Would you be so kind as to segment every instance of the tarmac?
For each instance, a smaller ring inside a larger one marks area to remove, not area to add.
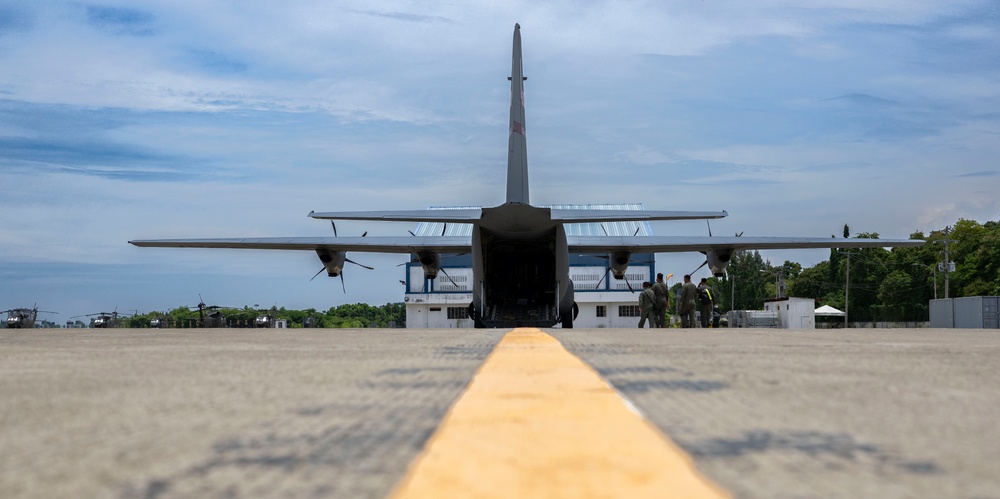
[[[406,330],[126,330],[0,330],[0,498],[105,497],[128,498],[197,497],[663,497],[1000,497],[1000,331],[939,329],[785,330],[742,329]]]

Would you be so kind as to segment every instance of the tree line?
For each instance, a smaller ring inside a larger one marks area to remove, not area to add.
[[[1000,296],[1000,222],[992,221],[981,224],[972,220],[961,219],[952,226],[926,234],[917,232],[910,235],[910,239],[925,239],[927,243],[919,247],[885,249],[879,248],[831,249],[829,258],[809,268],[802,268],[801,264],[789,261],[776,265],[762,258],[758,251],[742,251],[735,253],[723,278],[709,278],[709,283],[716,291],[716,302],[721,311],[762,309],[764,300],[777,296],[776,276],[779,272],[785,277],[787,296],[817,299],[817,306],[828,305],[844,311],[848,274],[849,278],[848,306],[851,320],[859,322],[929,321],[928,301],[932,299],[945,297],[945,285],[948,297],[983,296]],[[938,269],[944,262],[946,248],[956,268],[945,277],[945,268]],[[878,233],[859,233],[854,237],[878,239]],[[850,237],[850,228],[845,224],[842,237]]]
[[[405,305],[400,302],[377,306],[361,303],[339,305],[322,312],[313,308],[302,310],[288,309],[284,307],[268,309],[255,309],[248,306],[241,308],[231,308],[223,307],[216,309],[226,317],[227,324],[234,327],[253,327],[257,317],[262,314],[275,313],[278,319],[287,320],[290,328],[312,327],[329,328],[405,327]],[[135,315],[118,321],[122,326],[138,328],[149,327],[151,320],[159,317],[166,318],[173,327],[195,327],[200,317],[198,308],[178,307],[166,312],[153,312]],[[206,314],[215,310],[205,310]]]

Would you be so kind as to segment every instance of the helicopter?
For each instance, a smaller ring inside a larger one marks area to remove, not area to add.
[[[94,328],[112,328],[117,327],[119,314],[117,312],[117,306],[114,311],[110,313],[106,312],[102,312],[89,314],[86,314],[70,317],[70,319],[81,317],[92,317],[90,326]]]
[[[198,327],[203,328],[222,328],[227,326],[226,316],[219,310],[223,308],[235,308],[215,305],[211,306],[206,305],[199,293],[199,305],[188,308],[195,309],[199,311]]]
[[[277,309],[274,305],[270,310],[257,316],[255,320],[255,327],[260,328],[277,328]]]
[[[318,322],[315,316],[315,312],[310,312],[308,316],[304,318],[302,322],[303,328],[314,328],[318,327]]]
[[[8,317],[6,323],[6,327],[10,329],[26,329],[34,328],[36,319],[39,313],[48,313],[57,314],[57,312],[43,311],[39,311],[36,303],[31,309],[25,308],[18,308],[2,311],[0,313],[7,313]]]
[[[160,329],[158,328],[163,328],[168,327],[168,319],[165,315],[161,314],[155,314],[150,320],[150,327]]]

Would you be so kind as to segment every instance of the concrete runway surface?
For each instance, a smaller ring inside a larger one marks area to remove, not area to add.
[[[0,497],[387,497],[414,469],[423,449],[457,423],[457,409],[485,378],[485,369],[497,356],[490,356],[507,330],[118,330],[0,330]],[[1000,497],[1000,332],[972,330],[560,330],[544,331],[614,387],[632,407],[679,448],[709,482],[737,497]],[[569,440],[589,441],[597,431],[574,436],[572,426],[600,411],[596,407],[563,416]],[[550,472],[549,476],[596,472],[582,462]],[[606,492],[571,490],[566,497],[609,496]],[[518,442],[525,455],[536,453],[531,442]],[[631,444],[614,455],[631,455]],[[614,421],[606,431],[620,430]]]

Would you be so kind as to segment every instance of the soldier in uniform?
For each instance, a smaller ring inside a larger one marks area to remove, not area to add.
[[[715,298],[706,278],[702,278],[698,286],[698,296],[701,314],[701,325],[703,328],[707,328],[711,327],[711,323],[714,310],[714,298]]]
[[[643,328],[648,317],[650,323],[650,327],[654,328],[657,327],[656,320],[656,309],[655,305],[656,301],[656,296],[652,288],[652,284],[648,281],[643,283],[643,291],[639,294],[640,317],[638,327]]]
[[[696,327],[695,315],[696,303],[698,292],[697,286],[691,281],[691,275],[685,275],[679,307],[679,314],[681,315],[682,327],[689,328]]]
[[[655,305],[656,311],[656,327],[661,328],[666,327],[666,313],[669,309],[669,290],[664,281],[664,277],[662,273],[658,273],[656,277],[656,281],[652,286],[656,299]]]

